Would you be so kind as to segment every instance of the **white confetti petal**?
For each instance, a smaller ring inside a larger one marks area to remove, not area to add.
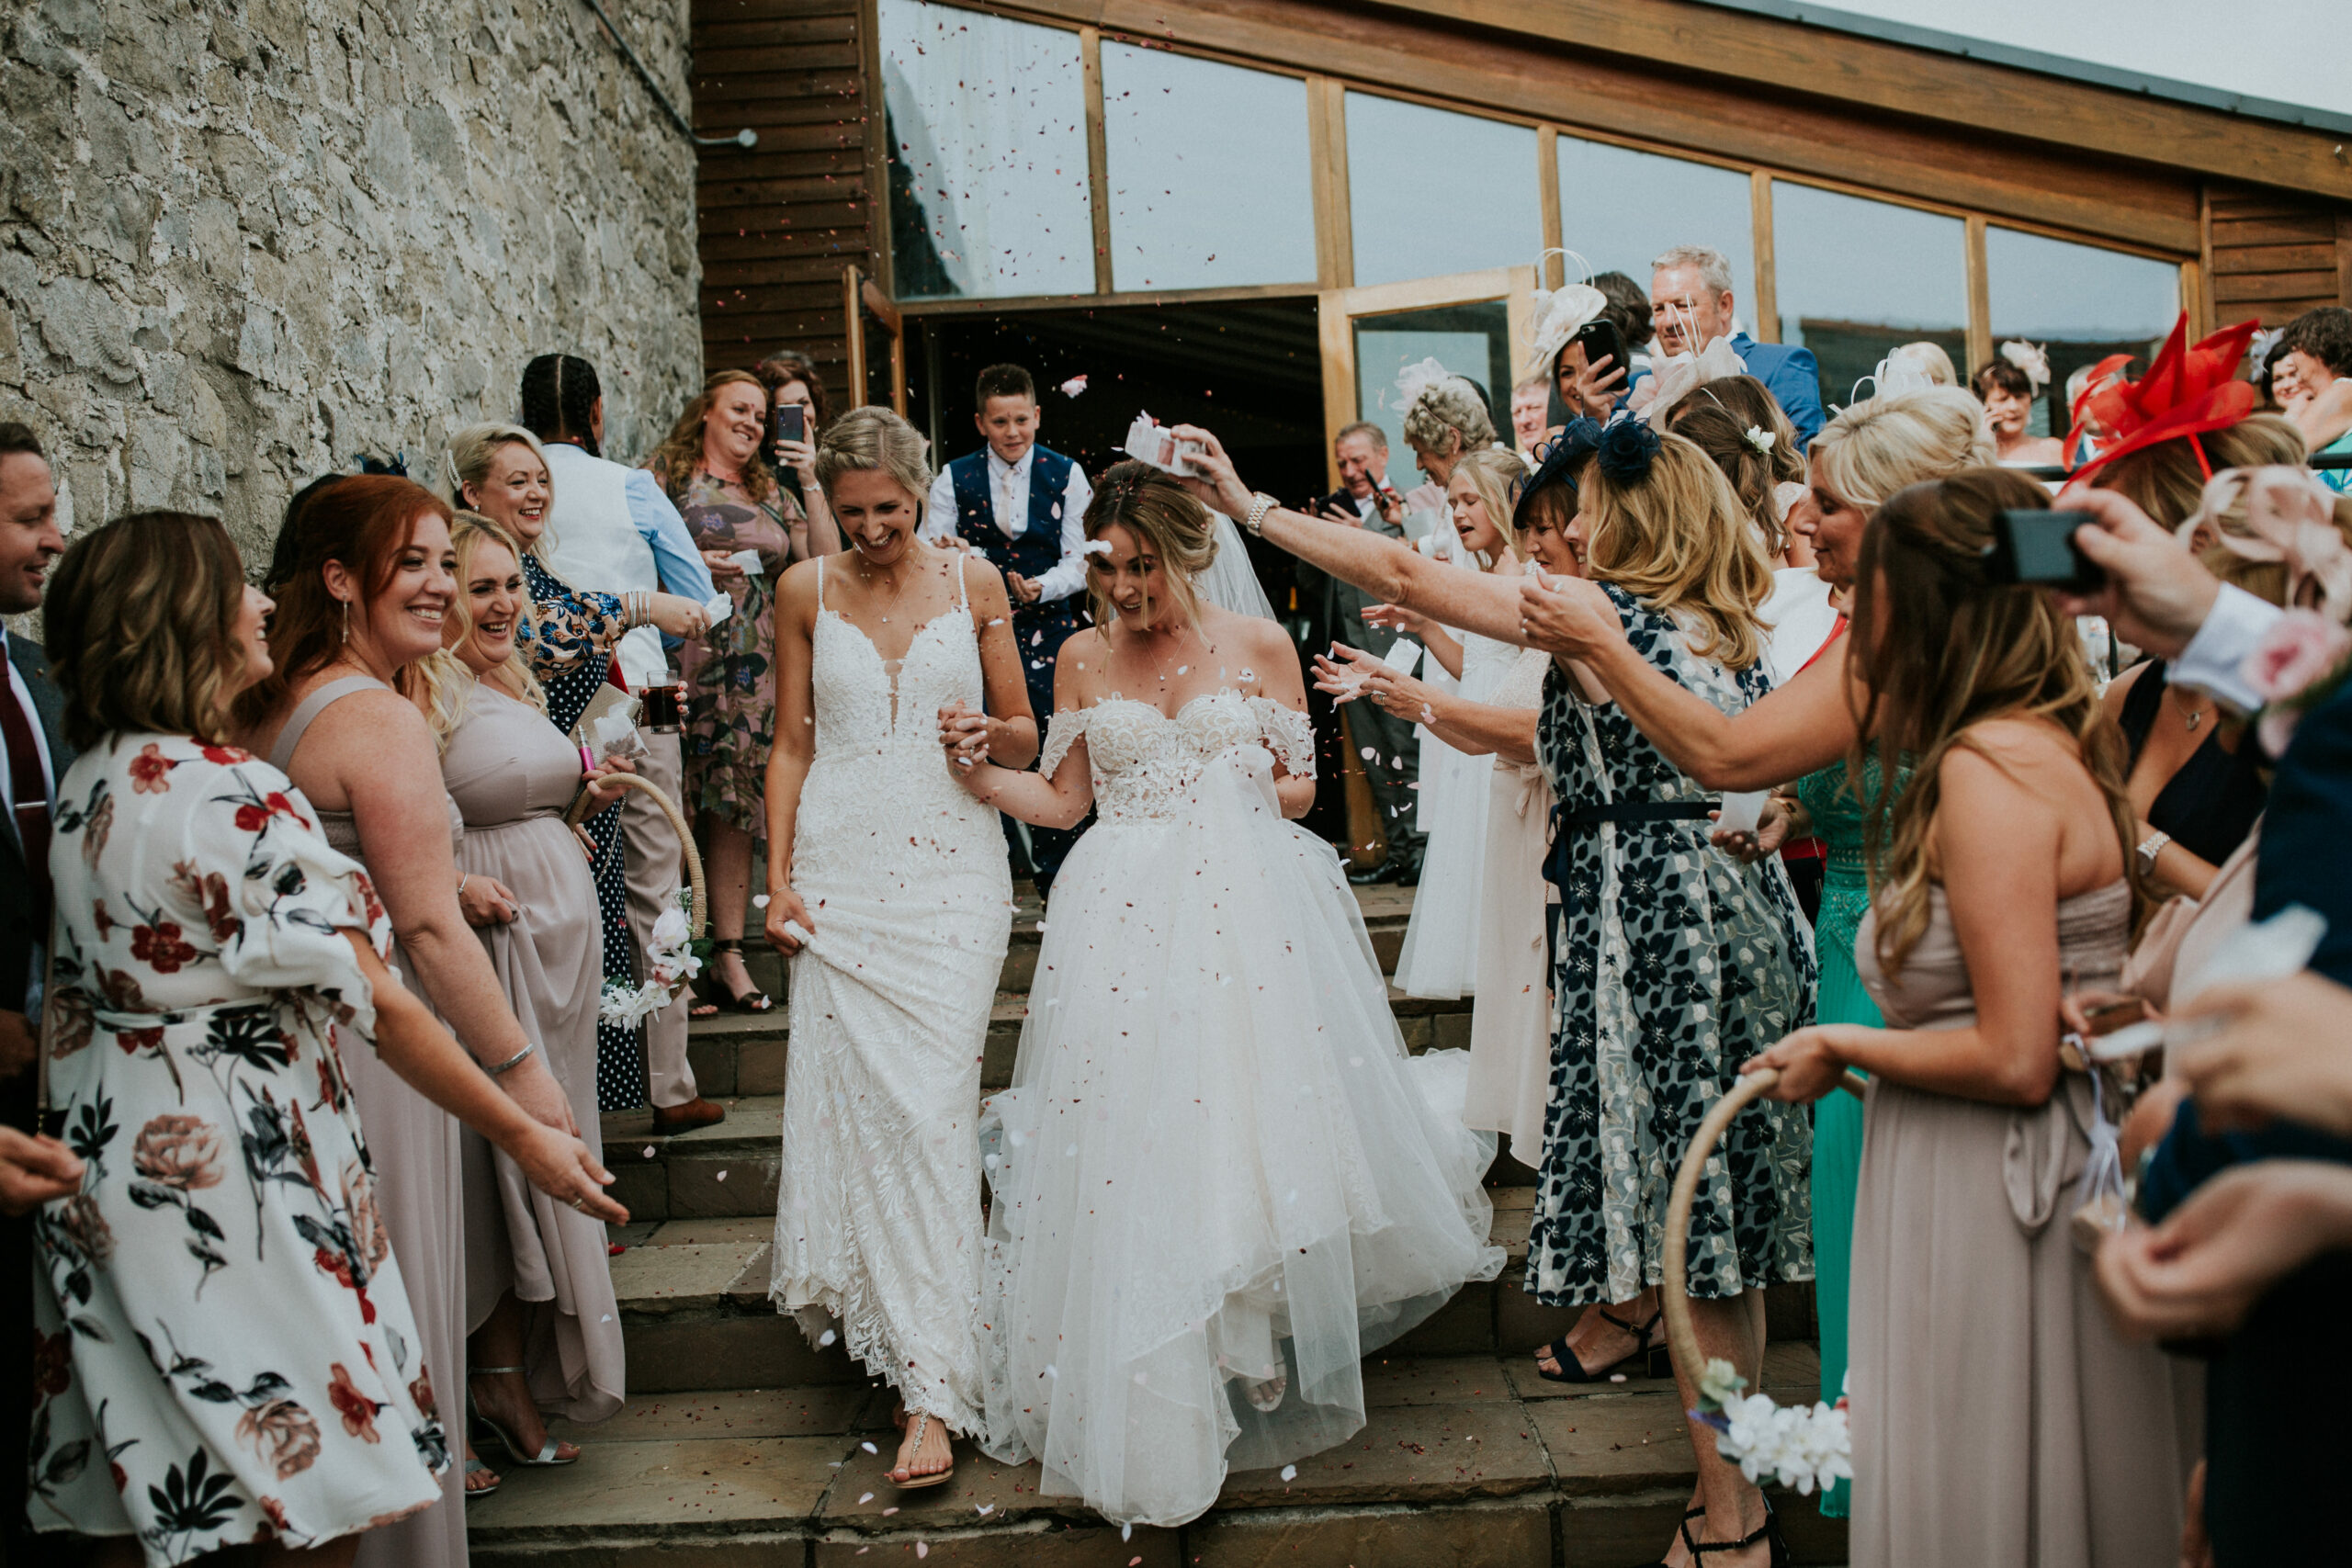
[[[870,1492],[862,1495],[858,1501],[861,1506],[872,1501],[875,1495]]]
[[[715,1179],[721,1182],[725,1181],[728,1178],[729,1172],[725,1170],[721,1170],[716,1174]]]
[[[863,1450],[870,1454],[878,1453],[878,1449],[872,1441],[865,1441],[860,1444]]]
[[[1296,1465],[1285,1465],[1281,1473],[1281,1481],[1288,1483],[1295,1479],[1297,1472]]]
[[[836,1330],[828,1328],[821,1333],[817,1342],[820,1348],[828,1348],[835,1342],[837,1337]]]
[[[771,901],[771,896],[763,893],[754,896],[752,903],[755,908],[764,908],[768,907]]]

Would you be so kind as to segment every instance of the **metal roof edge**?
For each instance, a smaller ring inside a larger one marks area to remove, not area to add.
[[[1800,0],[1694,0],[1698,3],[2088,84],[2102,87],[2336,134],[2352,135],[2352,115],[2261,98],[2223,90],[1815,5]]]

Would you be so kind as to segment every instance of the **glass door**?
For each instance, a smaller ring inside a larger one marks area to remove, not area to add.
[[[876,363],[887,362],[888,369],[888,403],[903,418],[907,412],[908,400],[903,317],[895,301],[873,280],[854,265],[843,269],[843,301],[851,408],[874,402],[868,370]]]
[[[1509,438],[1510,389],[1531,331],[1536,275],[1533,266],[1516,266],[1322,292],[1318,297],[1318,325],[1324,374],[1327,461],[1331,487],[1339,487],[1337,464],[1329,449],[1341,429],[1361,420],[1378,425],[1388,438],[1391,482],[1407,491],[1420,481],[1401,430],[1405,409],[1396,383],[1406,368],[1433,357],[1449,372],[1467,378],[1484,389],[1498,438]]]

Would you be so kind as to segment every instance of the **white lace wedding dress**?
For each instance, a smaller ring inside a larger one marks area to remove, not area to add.
[[[1330,847],[1283,819],[1272,786],[1272,762],[1311,775],[1314,740],[1303,714],[1226,690],[1194,698],[1174,717],[1121,697],[1057,716],[1041,766],[1048,773],[1081,737],[1088,746],[1098,818],[1057,876],[1012,1089],[992,1099],[981,1129],[993,1203],[982,1278],[987,1451],[1009,1462],[1042,1459],[1044,1493],[1075,1495],[1113,1522],[1175,1526],[1206,1510],[1232,1468],[1274,1466],[1341,1442],[1364,1425],[1360,1358],[1427,1317],[1467,1280],[1494,1278],[1504,1256],[1487,1244],[1491,1209],[1481,1184],[1494,1142],[1461,1125],[1464,1053],[1408,1058],[1355,901]]]
[[[977,1122],[982,1047],[1011,929],[1012,891],[999,818],[954,781],[937,735],[936,710],[952,702],[983,705],[978,643],[959,586],[959,604],[920,627],[894,674],[865,631],[824,606],[822,566],[813,640],[814,757],[800,796],[794,846],[794,887],[810,909],[814,937],[790,964],[788,1063],[770,1298],[817,1338],[837,1325],[850,1352],[895,1387],[910,1411],[929,1413],[956,1431],[978,1431],[981,1391],[977,1315],[981,1221]]]

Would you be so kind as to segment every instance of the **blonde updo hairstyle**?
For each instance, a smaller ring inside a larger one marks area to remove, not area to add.
[[[1431,381],[1419,390],[1403,416],[1402,432],[1407,442],[1418,449],[1442,457],[1493,445],[1496,436],[1491,419],[1476,390],[1464,377],[1448,376]]]
[[[1218,549],[1215,529],[1207,509],[1164,471],[1132,458],[1112,466],[1103,475],[1088,505],[1082,524],[1086,538],[1094,542],[1114,525],[1126,528],[1143,549],[1158,560],[1171,596],[1197,628],[1200,614],[1196,580],[1211,567]],[[1102,588],[1096,563],[1103,558],[1091,550],[1087,558],[1090,603],[1097,626],[1107,627],[1118,615]],[[1153,609],[1147,601],[1144,613],[1149,616]]]
[[[1845,409],[1814,439],[1809,451],[1834,491],[1855,506],[1873,513],[1896,492],[1912,484],[1943,478],[1968,468],[1996,466],[1997,454],[1981,403],[1964,389],[1941,386],[1865,400]]]
[[[1645,477],[1632,482],[1611,478],[1599,459],[1585,466],[1577,493],[1587,525],[1587,575],[1616,585],[1681,622],[1697,621],[1692,651],[1736,671],[1755,664],[1763,653],[1763,629],[1756,612],[1770,592],[1773,580],[1769,556],[1719,468],[1698,446],[1679,434],[1663,434]]]
[[[878,471],[886,474],[914,498],[919,516],[934,478],[928,463],[928,442],[907,421],[888,408],[870,405],[852,409],[820,432],[815,456],[816,478],[830,502],[836,479],[846,471]]]
[[[529,545],[527,552],[547,566],[551,560],[555,545],[552,474],[540,439],[529,430],[515,424],[487,423],[467,426],[452,437],[445,457],[445,476],[450,487],[450,504],[469,516],[464,487],[486,485],[497,456],[510,445],[526,446],[548,472],[549,505],[539,536]]]
[[[1484,506],[1488,519],[1506,541],[1516,540],[1512,525],[1512,485],[1527,476],[1526,465],[1517,454],[1485,446],[1464,454],[1454,474],[1468,477]],[[1490,568],[1494,562],[1480,552],[1480,565]]]
[[[518,539],[502,525],[481,513],[461,510],[455,513],[449,529],[456,557],[458,590],[444,617],[445,638],[453,627],[456,635],[442,649],[409,667],[402,688],[424,712],[439,750],[444,753],[463,719],[478,677],[455,650],[474,630],[468,585],[474,559],[484,545],[494,545],[512,553],[519,568],[524,554]],[[519,637],[503,667],[529,704],[546,712],[545,691],[522,655]],[[536,615],[526,578],[517,615],[517,631]]]
[[[2122,495],[2167,528],[2176,528],[2199,510],[2209,475],[2199,460],[2199,449],[2213,474],[2228,468],[2302,465],[2309,450],[2300,429],[2283,415],[2256,412],[2235,424],[2193,436],[2161,441],[2118,457],[2097,471],[2090,484]]]

